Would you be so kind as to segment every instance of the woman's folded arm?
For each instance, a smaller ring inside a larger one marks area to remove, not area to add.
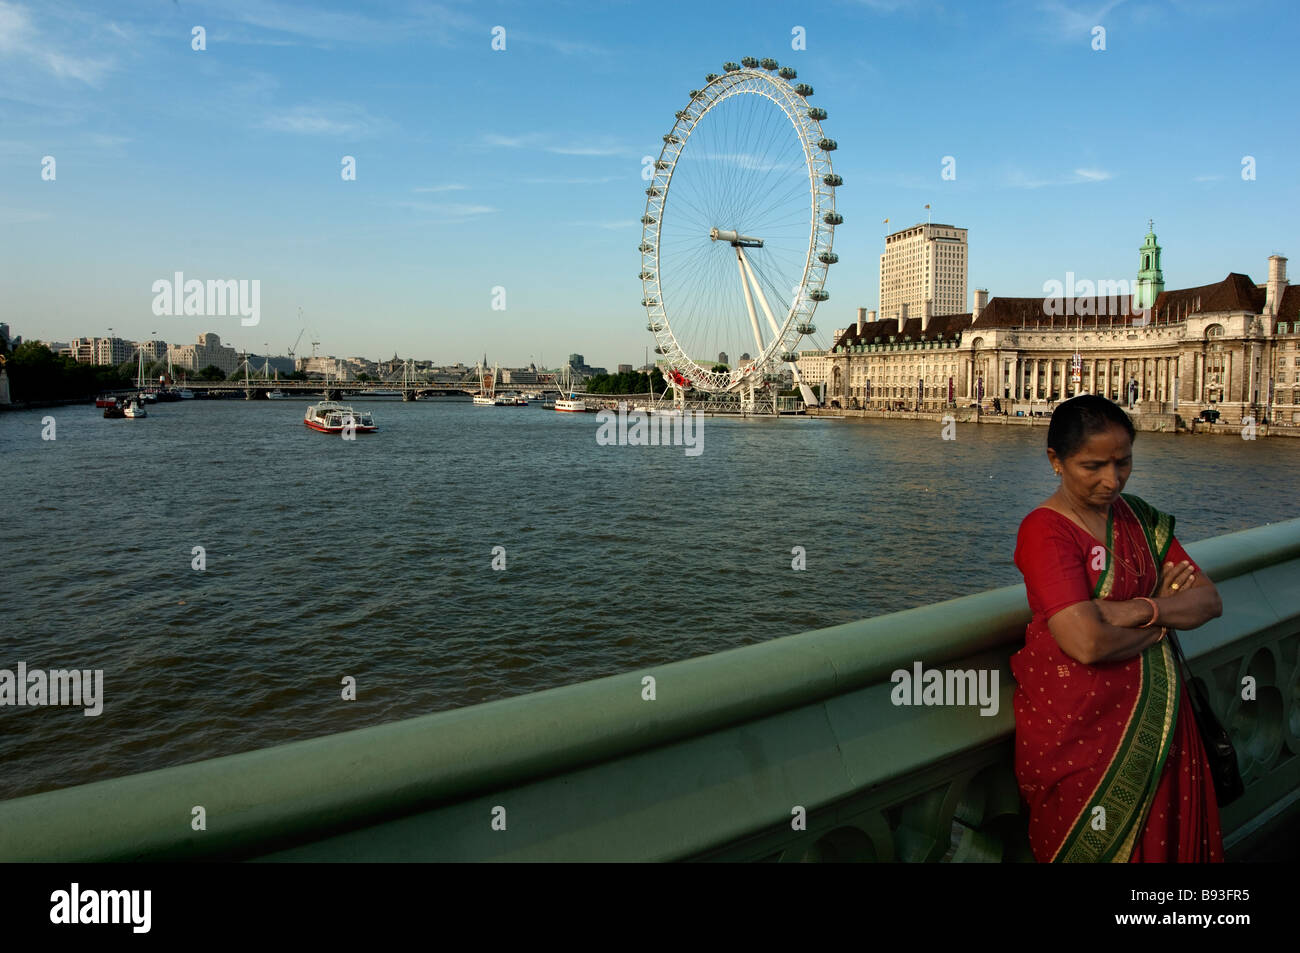
[[[1180,630],[1194,629],[1223,614],[1221,599],[1212,581],[1202,573],[1198,573],[1193,582],[1183,591],[1154,598],[1159,614],[1157,624]],[[1093,599],[1092,603],[1098,607],[1104,622],[1117,626],[1141,626],[1151,619],[1151,605],[1143,599],[1119,601]]]
[[[1049,630],[1065,654],[1083,664],[1091,665],[1106,662],[1122,661],[1137,655],[1160,638],[1161,625],[1145,628],[1114,625],[1106,621],[1096,600],[1079,602],[1057,612],[1048,619]]]

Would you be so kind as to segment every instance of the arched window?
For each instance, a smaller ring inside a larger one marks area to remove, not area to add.
[[[1205,334],[1207,339],[1219,338],[1223,336],[1224,332],[1223,326],[1218,324],[1214,324],[1207,327]]]

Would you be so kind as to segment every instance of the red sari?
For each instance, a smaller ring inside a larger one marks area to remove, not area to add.
[[[1159,512],[1134,495],[1124,494],[1111,506],[1106,542],[1119,558],[1114,560],[1097,539],[1065,516],[1044,506],[1034,510],[1021,522],[1014,558],[1023,575],[1033,618],[1026,632],[1026,646],[1010,659],[1015,679],[1016,773],[1022,795],[1029,805],[1029,838],[1038,861],[1131,862],[1192,862],[1223,861],[1222,837],[1213,781],[1180,673],[1166,638],[1128,661],[1083,665],[1065,654],[1049,631],[1047,619],[1074,603],[1099,598],[1121,601],[1155,594],[1158,583],[1157,563],[1191,561],[1173,534],[1173,516]],[[1141,570],[1136,576],[1123,563]]]

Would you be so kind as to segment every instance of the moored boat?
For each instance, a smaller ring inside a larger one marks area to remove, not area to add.
[[[587,408],[584,400],[575,397],[577,396],[572,394],[567,398],[558,398],[555,402],[554,409],[558,412],[577,412],[581,413],[586,412]]]
[[[357,433],[371,433],[377,431],[372,412],[357,412],[349,405],[327,400],[309,406],[304,416],[304,423],[310,428],[319,432],[330,433],[342,433],[350,427]]]
[[[123,416],[130,419],[144,418],[148,416],[147,410],[139,397],[131,397],[125,403],[123,409]]]
[[[118,398],[108,395],[102,395],[96,398],[95,405],[96,408],[113,408],[118,406]]]
[[[268,391],[266,395],[267,399],[287,399],[287,394],[277,388],[276,390]]]

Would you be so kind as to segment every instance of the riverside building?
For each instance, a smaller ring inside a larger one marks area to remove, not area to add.
[[[1159,246],[1152,230],[1145,238],[1132,295],[1011,298],[990,298],[986,290],[975,290],[970,313],[938,315],[929,307],[914,315],[905,301],[892,318],[860,309],[856,325],[836,332],[828,357],[827,402],[848,409],[917,409],[931,411],[975,405],[990,411],[995,397],[1004,413],[1048,411],[1053,403],[1083,393],[1103,394],[1140,414],[1198,415],[1202,409],[1218,409],[1227,423],[1247,418],[1287,426],[1300,426],[1300,287],[1287,284],[1286,257],[1269,257],[1266,282],[1257,285],[1246,274],[1232,273],[1217,283],[1175,290],[1164,289]],[[1140,308],[1144,295],[1154,303],[1148,311]]]
[[[932,314],[942,316],[965,311],[967,298],[967,229],[944,224],[918,224],[886,236],[886,249],[880,258],[880,314],[883,319],[896,319],[904,308],[911,315],[921,315],[928,301]]]

